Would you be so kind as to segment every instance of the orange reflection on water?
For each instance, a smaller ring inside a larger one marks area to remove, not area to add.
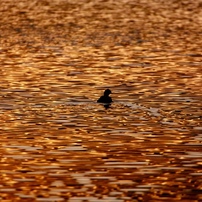
[[[0,148],[1,160],[0,171],[0,201],[115,201],[119,202],[136,201],[202,201],[201,188],[201,102],[201,29],[199,16],[200,10],[200,1],[188,3],[171,1],[167,2],[141,1],[137,2],[127,1],[79,1],[75,2],[54,0],[26,1],[20,0],[17,4],[6,0],[2,0],[0,25],[1,29],[0,68],[1,82],[0,125],[1,135]],[[107,87],[111,89],[114,102],[107,110],[95,102]]]

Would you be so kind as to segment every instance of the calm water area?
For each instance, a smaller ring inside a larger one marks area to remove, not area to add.
[[[0,202],[115,202],[197,202],[202,201],[202,49],[202,1],[176,0],[119,0],[21,0],[17,1],[0,0],[0,158]],[[96,102],[106,88],[111,89],[113,102],[110,108],[106,109]]]

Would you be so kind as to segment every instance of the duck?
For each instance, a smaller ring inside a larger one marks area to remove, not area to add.
[[[104,96],[103,94],[97,101],[99,103],[106,103],[111,104],[109,103],[113,102],[111,97],[109,95],[112,93],[110,89],[106,89],[104,92]]]

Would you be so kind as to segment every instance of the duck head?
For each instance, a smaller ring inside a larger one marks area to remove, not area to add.
[[[104,96],[107,96],[111,94],[111,90],[107,89],[104,91]]]

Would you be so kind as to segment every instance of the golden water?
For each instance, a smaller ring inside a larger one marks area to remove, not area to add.
[[[1,157],[0,170],[0,202],[25,201],[40,201],[57,202],[61,201],[80,202],[88,201],[92,202],[171,201],[202,201],[202,101],[202,55],[201,51],[202,37],[202,22],[201,1],[157,1],[153,0],[127,1],[99,1],[29,0],[10,1],[1,0],[0,13],[0,79],[0,119],[0,153]],[[107,87],[113,91],[112,97],[114,102],[108,110],[95,102]]]

